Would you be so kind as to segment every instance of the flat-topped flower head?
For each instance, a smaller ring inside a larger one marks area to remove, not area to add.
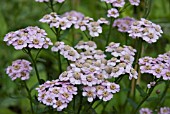
[[[17,80],[15,79],[20,78],[22,80],[28,80],[30,76],[30,71],[31,73],[32,67],[29,65],[32,64],[28,61],[23,59],[19,60],[21,59],[14,61],[13,60],[12,65],[7,67],[6,72],[12,80]]]
[[[156,42],[159,38],[163,32],[164,31],[162,31],[160,26],[155,24],[156,23],[153,23],[150,21],[143,18],[142,17],[140,21],[135,20],[137,21],[133,21],[133,24],[132,22],[131,27],[129,31],[128,30],[129,36],[131,36],[133,38],[141,38],[147,42],[151,44],[152,43]]]
[[[141,73],[147,73],[151,74],[157,78],[163,78],[163,80],[170,80],[170,64],[169,59],[170,61],[169,57],[170,58],[169,52],[166,52],[168,53],[158,55],[158,57],[156,58],[148,57],[144,57],[139,59],[139,66],[140,64]]]
[[[24,29],[21,29],[17,31],[8,33],[4,38],[4,41],[7,42],[8,45],[13,45],[16,50],[20,50],[24,48],[34,48],[38,49],[43,48],[47,49],[50,46],[48,45],[52,45],[52,43],[50,39],[46,37],[47,33],[45,32],[46,31],[37,27],[34,27],[30,26]]]
[[[37,2],[50,2],[50,0],[34,0]],[[53,0],[53,1],[58,3],[62,3],[66,0]]]
[[[37,88],[36,89],[38,92],[38,101],[48,106],[52,106],[55,109],[57,109],[57,111],[61,111],[68,106],[68,103],[72,101],[73,98],[74,97],[72,96],[77,94],[77,87],[75,87],[71,84],[68,82],[61,82],[58,80],[53,80],[51,81],[47,81],[43,84],[41,85]]]
[[[130,29],[130,27],[133,22],[134,21],[136,21],[134,19],[129,17],[125,17],[125,18],[116,19],[113,24],[113,27],[118,27],[118,31],[123,32],[128,32]]]

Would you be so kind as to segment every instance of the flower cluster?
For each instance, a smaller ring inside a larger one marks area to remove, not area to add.
[[[87,42],[81,41],[74,47],[76,48],[80,50],[81,50],[79,54],[79,58],[75,58],[76,62],[71,63],[69,67],[68,65],[67,71],[64,71],[61,75],[60,73],[59,80],[62,81],[69,81],[71,84],[76,85],[83,85],[83,96],[87,96],[88,97],[88,101],[91,102],[97,97],[104,100],[105,101],[110,100],[113,96],[114,93],[119,92],[120,88],[119,84],[108,82],[107,79],[112,78],[116,78],[123,74],[127,73],[130,75],[129,78],[130,79],[134,78],[137,79],[137,72],[132,68],[132,64],[134,60],[134,57],[136,50],[129,46],[125,46],[121,47],[119,43],[113,43],[113,42],[107,47],[106,51],[111,53],[113,57],[111,59],[107,60],[105,58],[106,56],[102,50],[96,50],[97,47],[95,43],[96,42],[90,41]],[[67,50],[63,50],[65,46],[63,42],[56,42],[57,46],[55,46],[51,49],[54,51],[64,51],[60,54],[64,53],[68,53]]]
[[[111,17],[116,18],[120,15],[119,14],[118,8],[121,7],[119,8],[124,7],[125,3],[125,0],[100,0],[102,1],[108,3],[106,4],[111,4],[113,8],[109,9],[107,13],[108,13],[107,16],[107,17]],[[129,0],[129,1],[131,5],[135,5],[138,6],[140,2],[140,0]]]
[[[170,107],[161,107],[157,113],[158,114],[170,114]],[[139,112],[141,114],[153,114],[153,111],[151,109],[147,108],[141,108]]]
[[[134,57],[136,50],[134,49],[130,46],[124,46],[126,45],[122,46],[124,47],[120,46],[120,43],[116,43],[112,42],[106,47],[106,52],[110,52],[113,57],[109,60],[107,61],[107,65],[112,69],[111,72],[110,77],[118,77],[123,74],[128,73],[129,75],[129,79],[131,80],[133,78],[137,79],[137,75],[138,75],[136,71],[132,66],[133,60],[134,62]]]
[[[152,110],[151,110],[148,108],[141,108],[139,111],[140,114],[152,114]]]
[[[12,64],[12,65],[7,67],[6,72],[12,80],[16,80],[18,78],[22,79],[20,80],[25,80],[29,79],[30,71],[31,73],[32,67],[29,65],[31,64],[29,61],[25,60],[21,59],[23,60],[18,59],[20,60],[13,61]]]
[[[5,35],[7,36],[4,37],[4,41],[7,42],[8,45],[13,45],[16,50],[20,50],[27,47],[28,48],[38,48],[36,49],[44,48],[46,49],[50,46],[48,45],[52,45],[52,43],[50,39],[46,37],[47,33],[45,32],[46,31],[37,27],[31,27],[31,26],[24,29],[21,29],[14,32],[11,32]]]
[[[64,58],[66,58],[71,61],[76,61],[80,56],[78,52],[72,47],[68,46],[70,45],[65,45],[64,42],[56,42],[54,46],[53,46],[51,50],[54,52],[58,52],[59,51],[62,56],[63,54]]]
[[[114,7],[123,7],[125,4],[125,0],[100,0],[105,2],[109,4],[110,4]],[[138,6],[140,2],[140,0],[129,0],[130,4],[133,5]]]
[[[69,83],[67,82],[61,82],[58,80],[53,80],[51,81],[47,81],[43,84],[41,85],[37,88],[36,89],[38,92],[38,101],[39,101],[48,106],[52,106],[55,109],[57,109],[57,111],[61,111],[65,108],[66,108],[69,102],[72,101],[73,98],[74,97],[72,96],[77,94],[77,87],[75,87]]]
[[[139,59],[139,62],[141,73],[148,73],[153,75],[157,78],[163,78],[163,80],[170,80],[170,52],[168,52],[164,54],[160,54],[157,58],[148,57],[144,57]]]
[[[125,18],[116,19],[113,24],[113,27],[118,27],[118,31],[123,32],[128,32],[130,29],[131,24],[132,26],[133,21],[135,21],[135,19],[129,17],[125,17]]]
[[[37,2],[50,2],[50,0],[34,0]],[[66,0],[53,0],[53,1],[58,3],[62,3]]]
[[[140,21],[135,20],[137,21],[133,21],[133,23],[132,23],[129,31],[128,32],[130,37],[135,38],[133,39],[137,38],[141,38],[147,42],[149,43],[153,43],[157,41],[159,38],[160,36],[161,38],[161,33],[163,33],[163,31],[162,31],[160,26],[154,23],[153,23],[150,21],[143,18],[142,17]]]
[[[41,20],[40,18],[40,22],[49,24],[50,27],[60,28],[61,30],[65,30],[72,27],[72,25],[73,25],[75,29],[80,29],[82,31],[88,30],[90,34],[90,36],[95,37],[99,36],[100,33],[102,33],[102,27],[99,25],[104,24],[108,24],[108,21],[104,18],[100,18],[99,20],[95,21],[94,20],[94,19],[89,17],[85,17],[84,15],[80,13],[75,11],[70,11],[72,12],[66,12],[65,14],[61,15],[57,15],[57,14],[53,12],[44,16]]]

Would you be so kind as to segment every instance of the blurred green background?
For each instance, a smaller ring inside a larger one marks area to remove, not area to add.
[[[48,26],[44,24],[41,24],[38,20],[51,11],[45,4],[41,3],[37,3],[33,0],[0,0],[0,47],[1,45],[0,52],[0,114],[25,114],[29,108],[29,103],[27,99],[25,99],[26,93],[22,87],[19,80],[14,82],[5,74],[5,68],[9,65],[11,65],[12,61],[20,58],[24,58],[29,60],[28,56],[21,51],[17,51],[11,46],[7,46],[3,41],[4,35],[11,31],[15,31],[19,29],[24,28],[28,26],[38,26],[44,29],[48,32],[48,36],[54,41],[54,34],[50,30]],[[148,19],[155,23],[160,24],[164,32],[163,36],[155,43],[151,45],[144,43],[144,47],[143,51],[142,56],[148,55],[149,56],[155,57],[159,54],[162,54],[170,50],[170,0],[152,0],[152,5],[150,14]],[[92,17],[95,19],[102,17],[106,17],[106,9],[103,3],[98,0],[66,0],[66,2],[60,10],[60,14],[64,13],[64,12],[72,10],[76,10],[83,13],[84,15]],[[48,50],[41,52],[39,59],[38,65],[41,76],[45,79],[53,79],[57,75],[58,75],[55,61],[53,64],[53,60],[56,61],[54,57],[48,56],[49,53],[52,53]],[[111,41],[119,42],[124,45],[124,35],[120,34],[115,28],[112,32],[112,37]],[[121,92],[114,96],[119,99],[112,101],[110,106],[116,105],[116,108],[120,109],[119,104],[124,101],[123,94],[125,94]],[[133,7],[128,7],[126,11],[122,13],[120,17],[128,16],[133,17]],[[105,40],[101,35],[99,38],[94,40],[101,46],[99,48],[103,48],[103,43],[100,42],[105,42]],[[63,37],[62,35],[64,41],[69,41],[73,36],[69,35],[70,31],[67,31]],[[28,83],[30,87],[34,86],[36,80],[33,75]],[[78,34],[78,31],[75,42],[78,42],[83,36]],[[126,87],[123,83],[122,86],[122,91],[127,92]],[[148,79],[143,79],[145,83],[142,86],[146,86],[147,80]],[[162,85],[155,90],[155,91],[160,88],[165,87]],[[107,32],[107,27],[102,31]],[[58,5],[54,6],[57,10]],[[112,107],[108,107],[109,110],[114,110],[110,108]],[[34,91],[31,95],[35,95]],[[98,110],[100,113],[100,106]],[[143,13],[142,11],[138,12]],[[34,72],[31,73],[34,75]]]

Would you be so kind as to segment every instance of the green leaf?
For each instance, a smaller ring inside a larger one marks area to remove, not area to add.
[[[144,97],[148,94],[145,92],[144,91],[139,85],[136,85],[136,88],[139,92],[141,97]]]
[[[136,109],[138,105],[137,104],[137,103],[130,98],[128,98],[128,101],[133,107],[134,108]]]
[[[2,37],[6,34],[7,30],[7,25],[3,15],[0,9],[0,27],[1,25],[0,30],[0,37]]]

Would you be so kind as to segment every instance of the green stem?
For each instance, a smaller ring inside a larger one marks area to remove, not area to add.
[[[90,40],[90,39],[86,32],[84,30],[83,32],[88,40]]]
[[[111,18],[110,21],[109,32],[107,38],[105,47],[109,44],[110,34],[111,36],[111,31],[114,19],[113,21],[113,18]]]
[[[58,61],[59,73],[60,75],[62,72],[62,67],[61,62],[60,51],[58,51]]]
[[[40,53],[42,49],[43,48],[39,49],[36,55],[35,60],[36,62],[38,57],[38,56]]]
[[[53,5],[53,0],[50,0],[50,6],[52,7],[50,7],[53,13],[54,12],[55,12]]]
[[[41,79],[40,81],[39,73],[37,68],[36,61],[33,57],[31,53],[31,50],[28,50],[28,53],[27,53],[30,57],[32,61],[36,74],[38,82],[39,82],[40,85],[41,83]]]
[[[82,106],[83,97],[82,96],[80,92],[80,104],[78,109],[78,113],[76,114],[80,114]]]
[[[158,82],[158,80],[155,85],[155,87],[154,85],[151,89],[150,87],[148,94],[144,97],[135,110],[133,114],[136,114],[140,107],[148,98],[151,94]]]
[[[32,99],[30,91],[25,81],[23,81],[24,83],[24,85],[28,94],[28,97],[30,101],[31,110],[32,114],[34,114],[33,106],[32,103]]]

